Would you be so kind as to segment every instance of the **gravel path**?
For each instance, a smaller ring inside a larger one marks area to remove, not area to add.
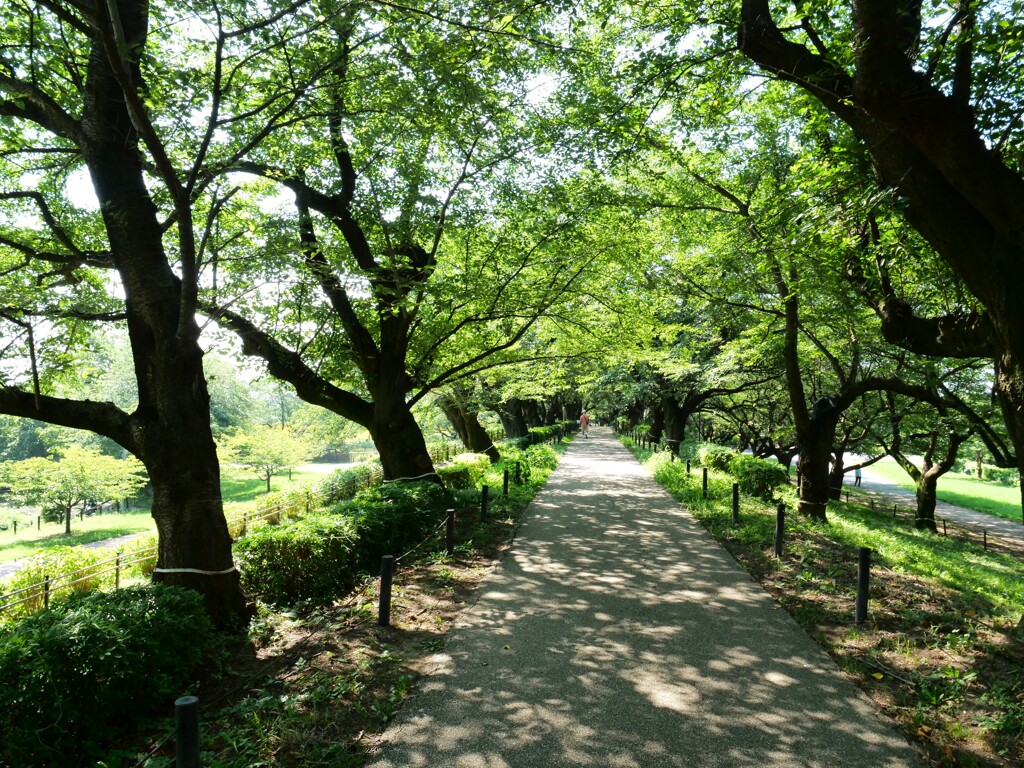
[[[465,611],[416,696],[408,702],[368,763],[373,768],[536,768],[578,766],[633,768],[853,767],[891,768],[922,765],[915,751],[880,718],[871,703],[835,666],[825,653],[651,477],[604,428],[595,428],[589,441],[576,437],[557,470],[530,507],[513,549],[483,584],[477,603]]]

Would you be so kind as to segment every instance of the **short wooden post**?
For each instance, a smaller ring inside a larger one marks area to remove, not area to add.
[[[517,485],[521,484],[522,478],[521,464],[518,460],[515,465],[515,476],[514,478]]]
[[[893,508],[893,517],[896,518],[897,514],[897,504],[894,503]]]
[[[782,557],[785,514],[785,504],[780,502],[778,505],[775,530],[774,547],[775,556],[778,558]]]
[[[847,491],[845,493],[846,499],[846,503],[849,503],[850,493],[851,492]]]
[[[198,698],[194,696],[182,696],[175,701],[175,768],[201,768],[200,757],[198,707]]]
[[[115,590],[120,588],[121,565],[122,551],[117,551],[115,559]]]
[[[735,525],[739,523],[739,487],[738,483],[733,483],[732,488],[732,521]]]
[[[874,511],[875,509],[875,503],[874,499],[871,499],[870,502],[870,507],[871,511]]]
[[[454,554],[455,538],[455,509],[448,509],[446,516],[445,537],[446,547],[446,551],[448,555]]]
[[[37,516],[37,530],[41,530],[41,516]]]
[[[867,614],[870,572],[870,549],[862,547],[858,549],[858,565],[857,590],[855,608],[855,624],[861,624],[867,620]]]
[[[947,537],[947,532],[946,521],[944,520],[942,521],[943,529],[943,535]]]
[[[488,514],[489,485],[483,485],[481,489],[480,522],[486,522]]]
[[[983,529],[983,546],[986,551],[987,551],[987,529]]]
[[[13,530],[15,537],[17,534],[17,528],[18,524],[17,520],[13,520]]]
[[[687,459],[686,462],[686,471],[688,475],[690,474],[691,470],[691,463],[689,459]]]
[[[505,469],[503,472],[503,495],[507,497],[509,490],[509,470]]]
[[[379,599],[378,616],[378,626],[386,627],[390,626],[391,595],[392,589],[394,563],[395,559],[393,555],[386,555],[382,557],[381,565]]]
[[[702,495],[704,499],[708,498],[708,468],[704,466],[702,473]]]

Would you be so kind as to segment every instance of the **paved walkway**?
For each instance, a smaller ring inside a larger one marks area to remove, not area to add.
[[[591,440],[577,438],[529,510],[512,551],[484,583],[477,603],[464,613],[417,696],[408,702],[368,764],[374,768],[546,768],[556,766],[642,768],[774,766],[891,768],[922,765],[914,751],[882,721],[867,698],[841,674],[828,657],[685,511],[664,492],[605,429],[593,429]]]

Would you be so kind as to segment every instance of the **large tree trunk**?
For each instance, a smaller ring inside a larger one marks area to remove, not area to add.
[[[689,415],[681,406],[677,399],[669,394],[664,397],[664,437],[671,450],[678,455],[680,445],[684,441],[686,425]]]
[[[496,410],[498,416],[502,423],[507,437],[512,438],[519,438],[527,436],[528,432],[528,426],[522,412],[522,401],[517,398],[511,398],[499,406]]]
[[[472,411],[457,403],[447,403],[443,409],[449,421],[456,430],[465,447],[472,452],[486,454],[492,463],[496,463],[500,458],[499,452],[488,434],[480,423],[476,412]]]
[[[798,470],[801,480],[797,511],[808,515],[817,520],[825,521],[827,504],[830,497],[831,482],[830,477],[831,451],[839,414],[831,403],[832,398],[823,398],[816,403],[811,417],[798,426],[797,437],[799,448]]]
[[[402,394],[397,392],[393,397],[379,391],[374,393],[373,420],[368,429],[380,457],[384,478],[388,480],[424,480],[440,482],[427,448],[423,434]]]
[[[942,473],[931,470],[921,473],[917,479],[916,492],[917,507],[915,521],[915,526],[919,529],[937,532],[935,517],[937,485],[938,478]]]
[[[829,481],[830,485],[829,498],[833,500],[838,500],[841,498],[842,488],[845,477],[844,452],[837,447],[834,452],[834,457],[831,468]]]
[[[219,465],[210,426],[209,402],[198,341],[199,331],[187,302],[183,305],[182,281],[171,268],[163,246],[164,233],[145,183],[137,133],[128,115],[124,95],[111,69],[98,32],[90,59],[82,126],[82,150],[100,203],[114,262],[125,296],[128,328],[138,387],[139,404],[131,419],[135,444],[129,447],[148,468],[154,490],[152,513],[160,536],[158,564],[153,580],[193,588],[204,595],[210,615],[219,626],[237,625],[245,621],[246,607],[234,563],[220,496]],[[120,23],[134,53],[145,47],[148,6],[143,2],[119,3]],[[141,82],[138,64],[132,67]]]

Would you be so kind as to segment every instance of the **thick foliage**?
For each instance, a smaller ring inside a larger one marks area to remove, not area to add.
[[[446,487],[453,488],[468,488],[480,485],[491,467],[490,460],[485,454],[469,453],[463,453],[454,457],[450,463],[437,469]]]
[[[729,463],[728,470],[736,479],[741,491],[746,494],[766,500],[772,499],[776,488],[788,483],[788,475],[785,468],[778,461],[761,459],[748,454],[740,454],[734,456]]]
[[[350,501],[338,503],[326,513],[280,526],[266,526],[236,544],[236,553],[242,558],[243,588],[271,603],[286,604],[301,600],[328,601],[350,590],[361,573],[374,572],[384,554],[398,555],[421,540],[451,504],[451,496],[436,483],[390,483],[363,491]]]
[[[727,472],[731,461],[737,456],[736,452],[724,446],[708,443],[700,446],[697,452],[697,456],[701,465],[713,469]]]
[[[93,764],[103,744],[134,727],[142,717],[169,712],[175,698],[187,691],[190,678],[213,640],[213,631],[199,594],[178,588],[153,585],[74,597],[28,618],[0,636],[0,756],[0,765],[56,766]]]
[[[34,556],[24,563],[4,585],[7,595],[34,586],[38,588],[14,595],[11,599],[24,599],[19,605],[13,607],[7,612],[9,616],[29,615],[42,608],[45,600],[43,584],[48,577],[53,584],[50,600],[61,599],[71,594],[83,594],[98,589],[106,583],[113,583],[113,574],[100,575],[98,571],[108,569],[111,564],[97,565],[100,561],[111,558],[109,551],[68,546],[52,548]],[[0,594],[0,604],[7,602]]]

